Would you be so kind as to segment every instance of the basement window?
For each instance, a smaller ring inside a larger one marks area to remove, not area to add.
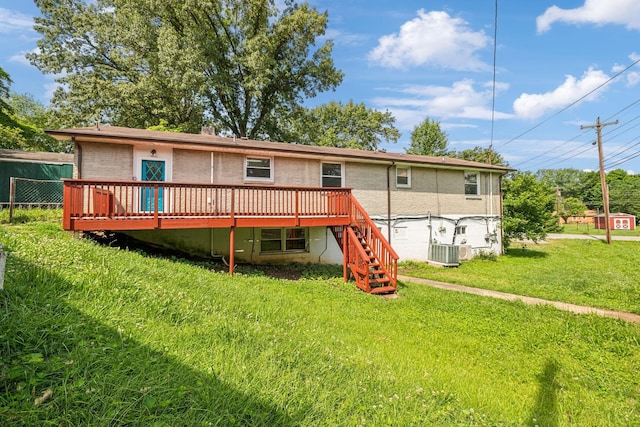
[[[261,234],[260,249],[262,253],[288,252],[293,251],[301,252],[302,251],[307,251],[308,232],[306,228],[275,228],[271,229],[261,229]]]

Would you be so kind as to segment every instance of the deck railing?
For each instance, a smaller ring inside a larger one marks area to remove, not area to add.
[[[68,230],[128,230],[158,228],[187,228],[245,226],[284,226],[339,225],[349,223],[351,192],[349,188],[327,188],[251,185],[228,185],[140,181],[64,180],[64,212],[63,227]]]

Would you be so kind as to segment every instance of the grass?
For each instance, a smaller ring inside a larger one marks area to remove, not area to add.
[[[232,277],[180,259],[162,259],[72,238],[56,224],[40,222],[0,227],[0,238],[9,252],[4,290],[0,295],[0,425],[460,425],[547,426],[584,425],[640,425],[640,326],[593,316],[578,316],[545,307],[534,307],[402,283],[398,299],[387,300],[360,292],[320,269],[312,269],[299,281],[275,279],[250,271]]]
[[[482,259],[475,259],[461,263],[460,268],[441,268],[430,266],[424,263],[404,263],[398,268],[401,274],[441,281],[571,303],[640,314],[640,293],[637,288],[640,281],[640,259],[639,242],[627,241],[613,241],[610,246],[599,240],[582,240],[560,239],[541,244],[527,244],[523,247],[512,246],[504,256],[499,257],[494,261]]]

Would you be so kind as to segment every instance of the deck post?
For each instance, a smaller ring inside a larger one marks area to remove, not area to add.
[[[232,276],[234,272],[235,258],[235,226],[231,226],[230,229],[229,252],[230,252],[229,257],[229,274]]]
[[[71,210],[74,205],[72,201],[72,194],[71,184],[63,181],[63,229],[67,230],[71,230]]]

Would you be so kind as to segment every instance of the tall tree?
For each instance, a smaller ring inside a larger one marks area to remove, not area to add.
[[[0,69],[0,114],[6,114],[10,113],[10,108],[7,102],[10,92],[10,87],[12,83],[10,76],[1,66]]]
[[[383,141],[396,143],[400,136],[400,132],[394,127],[395,119],[390,112],[382,112],[367,108],[363,103],[357,104],[351,101],[345,104],[332,102],[309,109],[300,109],[291,131],[290,141],[308,145],[315,145],[345,148],[354,148],[374,151],[378,148],[378,144]]]
[[[508,164],[500,154],[494,150],[492,150],[478,146],[475,147],[452,153],[454,157],[466,160],[495,165],[500,166],[508,166]]]
[[[503,182],[504,201],[503,206],[503,221],[504,243],[507,247],[512,239],[529,239],[536,242],[545,238],[549,230],[553,229],[558,224],[552,214],[555,202],[553,188],[539,180],[531,172],[519,172],[506,177]]]
[[[329,40],[315,49],[316,41],[326,30],[328,16],[305,4],[298,5],[291,0],[285,0],[283,11],[276,8],[274,0],[100,0],[93,2],[78,0],[35,0],[43,16],[36,19],[36,30],[43,35],[38,43],[39,51],[28,55],[33,64],[46,73],[65,73],[56,80],[61,84],[52,101],[69,125],[87,124],[97,120],[117,125],[146,128],[164,121],[171,127],[197,132],[203,123],[239,137],[282,139],[280,130],[304,99],[335,88],[342,81],[342,73],[335,68],[331,58],[332,44]]]
[[[451,152],[448,148],[448,139],[447,135],[440,127],[440,123],[427,117],[423,122],[415,126],[411,135],[410,147],[405,151],[409,154],[413,154],[442,157],[443,156],[450,156]]]

